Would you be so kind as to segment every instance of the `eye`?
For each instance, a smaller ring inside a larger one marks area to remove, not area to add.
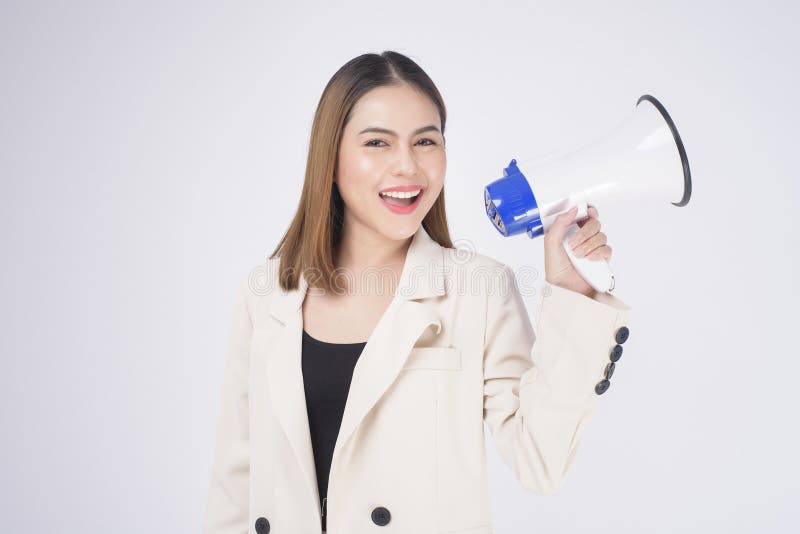
[[[363,146],[372,147],[379,147],[382,146],[373,143],[383,143],[385,144],[383,140],[377,139],[373,139],[366,142]],[[429,138],[424,138],[417,142],[422,144],[422,146],[432,146],[438,144]],[[427,141],[427,144],[422,142]]]

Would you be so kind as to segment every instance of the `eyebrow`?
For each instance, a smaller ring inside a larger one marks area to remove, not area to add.
[[[379,127],[370,127],[361,131],[358,135],[369,132],[381,133],[394,136],[398,135],[397,133],[391,130]],[[439,132],[439,128],[434,125],[427,125],[429,126],[422,127],[412,132],[412,135],[415,135],[429,131],[434,131]]]

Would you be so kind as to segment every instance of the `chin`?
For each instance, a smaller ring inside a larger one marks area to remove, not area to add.
[[[390,239],[397,241],[401,241],[413,236],[417,231],[422,221],[413,220],[409,220],[398,224],[396,221],[383,221],[379,228],[380,233]]]

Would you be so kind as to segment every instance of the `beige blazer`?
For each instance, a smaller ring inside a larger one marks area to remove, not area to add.
[[[535,334],[511,268],[485,255],[440,247],[421,226],[413,237],[395,296],[376,326],[356,364],[333,457],[326,506],[327,534],[491,534],[492,528],[485,456],[484,423],[488,426],[499,453],[523,487],[541,494],[552,494],[562,485],[584,430],[593,413],[612,352],[618,354],[627,336],[628,306],[606,292],[595,299],[546,283],[538,299]],[[239,285],[224,373],[204,529],[206,534],[320,534],[321,515],[301,370],[302,303],[308,283],[303,276],[299,290],[284,292],[277,284],[278,259],[256,266]]]

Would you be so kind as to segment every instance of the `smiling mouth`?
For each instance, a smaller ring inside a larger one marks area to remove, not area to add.
[[[403,192],[379,193],[379,197],[387,203],[399,207],[408,207],[414,203],[422,193],[421,189],[415,191]]]

